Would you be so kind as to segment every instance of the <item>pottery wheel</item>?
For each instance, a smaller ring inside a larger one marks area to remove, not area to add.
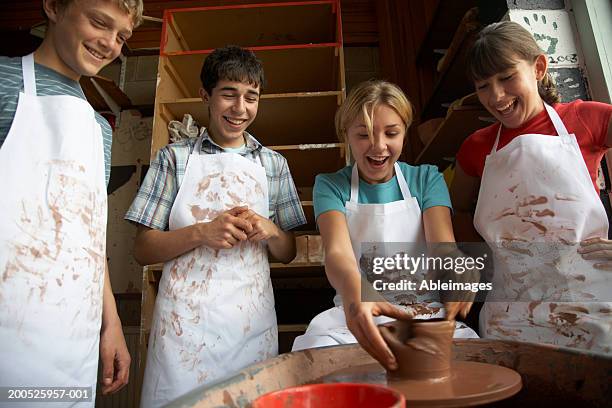
[[[496,365],[465,361],[453,361],[450,377],[443,380],[395,380],[387,377],[386,372],[382,366],[377,363],[352,367],[338,371],[321,378],[319,382],[327,383],[334,382],[356,382],[382,384],[402,392],[406,399],[406,406],[413,407],[425,407],[429,406],[442,407],[452,407],[473,406],[490,403],[508,398],[520,391],[522,384],[520,375],[514,370]]]

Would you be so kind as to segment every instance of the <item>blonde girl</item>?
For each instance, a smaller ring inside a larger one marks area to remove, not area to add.
[[[334,173],[317,175],[313,195],[316,220],[324,244],[326,275],[337,292],[335,307],[315,316],[304,336],[297,337],[293,350],[357,342],[382,364],[392,369],[397,364],[394,357],[376,328],[376,324],[389,321],[389,318],[438,317],[444,315],[441,305],[436,306],[435,299],[414,297],[414,306],[401,309],[388,302],[365,302],[361,296],[361,277],[359,265],[362,260],[361,247],[362,242],[405,242],[414,243],[437,242],[454,242],[450,213],[450,199],[442,176],[434,166],[411,166],[398,160],[405,142],[407,130],[412,121],[412,107],[403,93],[396,85],[383,81],[369,81],[355,87],[336,114],[336,130],[339,138],[349,144],[354,163]],[[476,337],[474,331],[459,323],[455,335],[461,337]],[[453,313],[466,313],[470,303],[458,304]]]

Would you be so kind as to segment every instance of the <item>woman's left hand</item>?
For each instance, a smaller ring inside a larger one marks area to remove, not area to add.
[[[594,263],[593,268],[612,271],[612,241],[610,240],[598,237],[585,240],[580,242],[580,246],[577,251],[582,255],[583,259],[599,261]]]

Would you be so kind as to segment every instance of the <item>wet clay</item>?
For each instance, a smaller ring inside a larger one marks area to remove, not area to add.
[[[440,380],[450,376],[450,367],[452,343],[452,339],[455,327],[455,322],[442,319],[426,320],[396,321],[379,326],[379,331],[391,349],[398,363],[398,369],[387,373],[391,378],[422,380]]]

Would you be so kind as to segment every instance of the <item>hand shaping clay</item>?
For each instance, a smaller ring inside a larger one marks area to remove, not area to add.
[[[441,380],[450,376],[451,364],[452,339],[455,327],[455,321],[439,319],[425,320],[396,321],[379,326],[379,331],[391,349],[398,363],[398,369],[387,373],[390,378],[422,380]]]

